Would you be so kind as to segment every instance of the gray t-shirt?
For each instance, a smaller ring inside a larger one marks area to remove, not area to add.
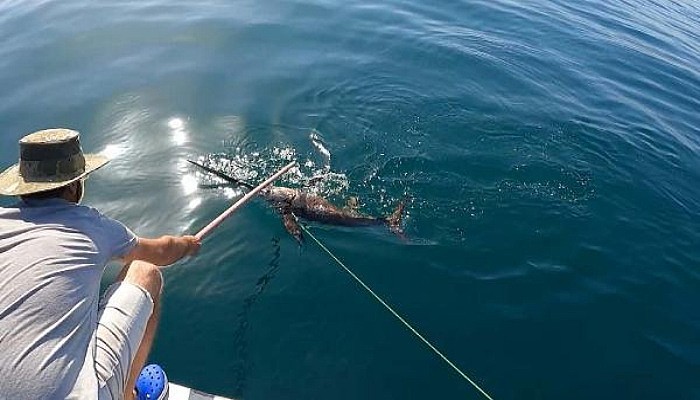
[[[33,399],[96,398],[97,380],[95,373],[94,358],[100,282],[105,266],[109,261],[126,255],[137,244],[137,236],[122,224],[101,214],[97,210],[58,199],[22,201],[12,207],[0,209],[0,399]]]

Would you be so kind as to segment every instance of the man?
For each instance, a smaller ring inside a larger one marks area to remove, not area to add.
[[[50,129],[27,135],[20,140],[20,161],[0,174],[0,195],[21,196],[16,206],[0,208],[0,399],[109,399],[134,398],[134,381],[144,364],[154,336],[157,323],[162,280],[158,266],[165,266],[197,251],[201,243],[193,236],[165,236],[155,239],[140,238],[119,222],[102,215],[95,209],[79,205],[84,193],[84,181],[87,175],[109,162],[104,156],[81,153],[78,132],[65,129]],[[100,282],[105,266],[111,260],[122,260],[125,264],[114,284],[99,301]]]

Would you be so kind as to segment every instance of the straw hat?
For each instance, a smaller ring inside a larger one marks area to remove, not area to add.
[[[0,174],[0,195],[17,196],[46,191],[61,187],[83,178],[93,171],[103,166],[110,160],[106,156],[95,154],[83,154],[79,141],[79,133],[73,130],[65,129],[47,129],[27,135],[20,139],[20,156],[19,163],[12,166]]]

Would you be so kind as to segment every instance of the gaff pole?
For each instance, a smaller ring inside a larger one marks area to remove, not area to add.
[[[207,225],[194,235],[201,240],[233,213],[252,198],[259,192],[288,171],[296,164],[296,161],[292,161],[273,175],[247,193],[230,207],[213,220]]]

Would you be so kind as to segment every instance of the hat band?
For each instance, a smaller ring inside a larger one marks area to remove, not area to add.
[[[78,140],[68,141],[70,142],[45,144],[38,145],[35,143],[24,143],[20,142],[20,160],[39,161],[51,159],[62,159],[70,157],[82,152]]]
[[[81,175],[85,172],[85,157],[80,153],[61,159],[46,159],[38,161],[30,160],[20,160],[19,166],[20,174],[26,182],[57,182],[70,180]]]

